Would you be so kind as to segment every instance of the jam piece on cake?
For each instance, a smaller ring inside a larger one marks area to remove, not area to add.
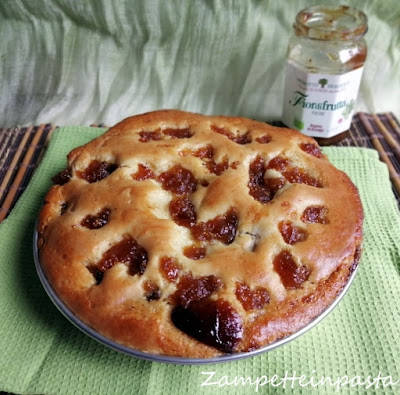
[[[108,163],[104,161],[101,162],[97,160],[93,160],[89,165],[83,172],[79,171],[77,173],[80,178],[84,179],[90,183],[97,182],[105,178],[117,169],[117,165]]]
[[[262,309],[270,301],[270,297],[268,292],[265,288],[261,287],[256,287],[253,291],[245,282],[237,282],[236,285],[236,289],[235,293],[237,298],[241,303],[244,309],[247,311],[255,309]]]
[[[273,262],[274,269],[279,275],[283,284],[286,289],[295,289],[300,288],[304,281],[308,279],[310,272],[308,268],[304,266],[297,266],[297,265],[289,251],[284,250],[279,253],[275,258]]]
[[[176,198],[171,201],[169,205],[169,211],[175,223],[181,226],[190,227],[194,226],[196,222],[196,218],[197,218],[194,206],[188,198]]]
[[[193,134],[189,128],[175,129],[177,128],[168,128],[163,130],[163,134],[170,137],[171,138],[176,138],[180,139],[184,138],[188,138],[192,137]]]
[[[143,131],[139,132],[140,137],[139,140],[141,142],[145,142],[162,140],[163,138],[163,136],[160,129],[158,129],[154,131]]]
[[[302,168],[298,167],[292,166],[289,159],[278,157],[276,157],[270,161],[268,165],[268,169],[274,169],[278,171],[291,183],[299,183],[321,188],[322,184],[315,178],[308,174],[306,170]]]
[[[266,165],[264,159],[259,156],[250,164],[249,171],[249,179],[248,186],[250,195],[256,200],[261,203],[267,203],[272,200],[277,191],[283,187],[286,183],[285,179],[281,178],[271,178],[265,179]]]
[[[155,175],[153,171],[148,167],[142,164],[138,164],[138,169],[136,173],[132,175],[132,177],[134,180],[141,181],[149,179],[155,179]]]
[[[238,224],[238,218],[235,209],[232,208],[224,214],[218,216],[211,220],[204,222],[197,223],[191,230],[193,237],[197,240],[202,241],[206,241],[210,242],[216,240],[221,242],[226,245],[230,244],[235,240]]]
[[[95,215],[89,215],[84,218],[81,222],[81,225],[89,229],[98,229],[104,226],[108,223],[109,216],[111,212],[110,208],[105,208]]]
[[[143,131],[139,132],[139,137],[140,135],[139,141],[141,142],[158,141],[162,140],[166,138],[179,139],[188,138],[192,137],[193,134],[189,128],[167,128],[163,130],[158,129],[151,131]]]
[[[241,134],[236,134],[236,135],[232,132],[222,127],[219,127],[215,125],[212,125],[211,128],[215,133],[221,134],[225,136],[232,141],[233,141],[238,144],[243,145],[251,143],[251,136],[249,130],[245,133]]]
[[[322,158],[323,156],[322,152],[319,146],[315,144],[309,143],[301,143],[300,146],[301,150],[302,150],[307,153],[318,158]]]
[[[222,299],[212,300],[207,298],[199,301],[192,302],[185,308],[181,306],[177,306],[172,312],[172,321],[176,327],[185,333],[201,342],[211,346],[225,353],[232,353],[243,336],[243,320],[237,312],[228,301]]]
[[[177,289],[173,296],[175,303],[180,305],[186,308],[191,302],[200,300],[205,298],[209,296],[214,292],[218,290],[222,285],[222,281],[213,275],[196,278],[190,274],[186,274],[180,278],[179,282],[177,285]]]
[[[328,217],[327,219],[328,208],[325,206],[308,206],[304,211],[301,217],[301,220],[305,223],[311,223],[328,224],[329,222]]]
[[[185,168],[178,164],[174,166],[159,176],[159,180],[162,184],[163,188],[177,195],[183,195],[192,193],[196,191],[197,187],[197,181],[195,177],[191,171]]]
[[[176,279],[177,280],[181,270],[181,266],[177,263],[175,259],[171,257],[163,256],[165,257],[160,258],[160,264],[161,274],[170,282],[176,282]]]
[[[146,250],[141,246],[131,237],[129,235],[113,246],[104,253],[101,260],[96,265],[99,270],[103,272],[111,268],[118,263],[123,263],[129,267],[128,273],[131,275],[139,274],[140,275],[144,273],[147,265],[148,258]]]
[[[195,260],[203,259],[205,257],[206,253],[206,248],[194,245],[190,246],[184,247],[183,254],[190,259]]]
[[[63,185],[67,183],[71,178],[72,177],[71,170],[69,169],[64,169],[58,173],[52,178],[52,182],[57,185]]]
[[[293,224],[292,222],[288,221],[281,221],[278,226],[280,232],[282,236],[286,243],[292,245],[298,242],[300,242],[306,240],[307,236],[307,232],[303,229],[294,225]]]
[[[254,140],[257,140],[255,141],[261,144],[265,144],[269,143],[272,139],[270,135],[266,134],[265,135],[258,137]]]

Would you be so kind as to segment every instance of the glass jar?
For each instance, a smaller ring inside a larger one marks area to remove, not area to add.
[[[289,42],[287,56],[283,114],[282,120],[288,127],[300,130],[304,134],[315,137],[321,145],[333,144],[347,135],[350,125],[356,102],[364,64],[367,54],[367,47],[364,36],[367,31],[367,17],[363,12],[346,6],[313,6],[299,12],[296,17],[294,25],[294,33]]]

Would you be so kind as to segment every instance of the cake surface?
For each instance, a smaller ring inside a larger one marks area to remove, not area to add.
[[[48,192],[38,220],[38,244],[40,263],[51,286],[73,313],[104,336],[133,349],[154,354],[196,358],[208,358],[230,353],[252,351],[298,331],[319,315],[336,299],[358,262],[361,250],[363,213],[358,191],[347,176],[330,163],[313,139],[294,131],[239,117],[207,116],[173,110],[151,112],[125,119],[99,137],[69,153],[67,168],[53,178],[54,185]]]

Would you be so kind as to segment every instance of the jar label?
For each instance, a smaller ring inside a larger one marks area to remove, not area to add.
[[[349,129],[356,102],[357,96],[362,74],[363,67],[348,72],[340,75],[310,73],[288,62],[286,69],[286,81],[284,95],[284,100],[283,121],[288,127],[296,129],[307,135],[315,137],[329,138]]]

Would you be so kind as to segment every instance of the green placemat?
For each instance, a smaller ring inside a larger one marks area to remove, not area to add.
[[[101,133],[104,129],[81,127],[65,127],[55,132],[47,152],[29,185],[10,215],[0,226],[0,390],[18,393],[67,394],[170,394],[190,394],[275,393],[332,394],[338,392],[346,394],[363,393],[400,393],[400,341],[399,337],[400,315],[400,216],[393,196],[386,166],[380,162],[376,151],[358,148],[328,148],[324,150],[335,165],[347,172],[360,190],[365,210],[365,235],[364,252],[355,281],[339,305],[318,325],[297,339],[268,353],[236,362],[214,365],[184,366],[156,363],[136,359],[109,349],[86,336],[66,320],[52,304],[41,285],[35,271],[32,252],[32,237],[35,220],[53,174],[65,167],[67,153],[74,147],[82,144]],[[345,203],[342,215],[346,215]]]

